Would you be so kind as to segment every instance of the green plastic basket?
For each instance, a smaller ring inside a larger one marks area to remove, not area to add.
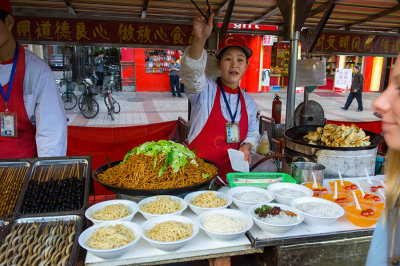
[[[228,173],[227,175],[227,179],[231,188],[233,187],[240,186],[255,186],[263,188],[265,188],[270,184],[275,183],[273,182],[265,182],[265,179],[276,179],[281,178],[283,179],[279,182],[293,183],[297,183],[295,179],[289,175],[285,173],[274,173],[260,172],[257,172],[253,173]],[[256,182],[257,179],[262,180],[260,179],[264,179],[260,182]],[[248,183],[246,183],[246,179],[247,181],[252,180]],[[239,181],[243,180],[243,182]]]

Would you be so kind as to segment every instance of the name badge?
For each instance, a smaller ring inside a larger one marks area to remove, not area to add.
[[[237,122],[235,123],[227,123],[226,126],[227,139],[227,143],[239,143],[240,139],[240,130],[239,123]]]
[[[0,112],[1,132],[1,136],[4,137],[17,137],[17,115],[16,113],[4,112]]]

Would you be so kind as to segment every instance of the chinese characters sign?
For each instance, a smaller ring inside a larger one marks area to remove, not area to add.
[[[131,22],[99,21],[73,19],[39,18],[15,17],[16,22],[14,32],[16,39],[22,41],[32,41],[84,43],[99,43],[122,44],[155,45],[182,46],[188,46],[193,40],[192,27],[187,25],[156,24]]]
[[[334,82],[335,92],[345,92],[350,90],[352,81],[352,70],[350,69],[336,69],[335,79]]]
[[[400,51],[400,37],[393,36],[375,35],[348,34],[332,33],[323,33],[319,38],[315,47],[315,51],[322,52],[347,52],[352,53],[375,54],[388,54],[397,55]]]

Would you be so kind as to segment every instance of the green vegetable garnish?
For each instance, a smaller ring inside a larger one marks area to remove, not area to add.
[[[191,151],[187,148],[180,144],[173,141],[161,140],[157,142],[153,141],[145,143],[139,146],[134,148],[126,154],[124,158],[123,163],[127,160],[130,155],[135,154],[143,154],[149,156],[154,156],[153,170],[156,168],[157,160],[160,156],[165,155],[165,163],[159,171],[159,176],[161,176],[166,168],[169,166],[173,169],[173,173],[178,172],[180,168],[184,169],[187,162],[191,163],[197,166],[197,162],[195,161],[196,155]]]
[[[202,177],[205,179],[206,179],[211,175],[207,174],[202,173]]]
[[[271,210],[272,208],[271,206],[267,205],[262,205],[261,207],[254,209],[254,211],[257,215],[260,211],[261,212],[268,210]]]

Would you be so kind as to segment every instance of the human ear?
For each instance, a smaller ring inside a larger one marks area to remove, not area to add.
[[[7,15],[5,19],[5,23],[9,30],[11,31],[14,25],[14,17],[11,15]]]

